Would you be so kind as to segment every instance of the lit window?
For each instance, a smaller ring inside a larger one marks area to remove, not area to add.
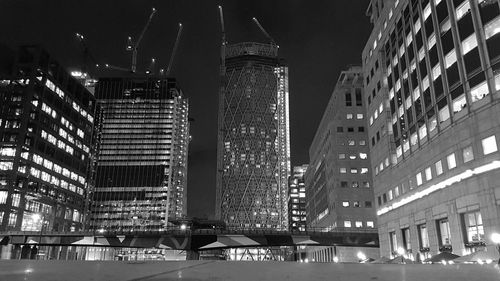
[[[462,95],[453,100],[453,112],[455,113],[459,112],[465,108],[467,104],[466,103],[466,99],[465,94],[462,94]]]
[[[393,190],[389,190],[388,193],[388,197],[389,201],[392,200],[393,200]]]
[[[429,167],[425,169],[425,176],[427,181],[431,180],[432,179],[432,175],[431,168]]]
[[[340,168],[340,172],[341,174],[345,174],[347,171],[347,169],[345,168]]]
[[[450,118],[450,114],[449,110],[447,106],[446,106],[439,111],[440,122],[443,122],[449,119]]]
[[[428,43],[428,48],[429,50],[434,46],[436,42],[436,38],[435,33],[433,33],[429,36],[428,40],[427,45]]]
[[[349,228],[351,227],[351,221],[344,221],[344,227]]]
[[[361,174],[365,174],[368,173],[368,168],[361,168]]]
[[[478,85],[471,89],[471,94],[472,102],[475,102],[482,99],[487,95],[489,94],[488,87],[488,86],[485,80],[484,82]]]
[[[366,224],[367,227],[370,228],[374,228],[374,222],[372,221],[367,221]]]
[[[350,206],[350,202],[348,201],[343,201],[342,204],[343,207],[349,207]]]
[[[360,140],[359,143],[360,146],[362,146],[366,145],[366,141],[364,140]]]
[[[492,21],[491,21],[484,27],[485,33],[485,37],[486,39],[490,38],[500,32],[500,17],[495,17],[497,18]]]
[[[431,10],[430,3],[425,6],[427,7],[425,7],[423,12],[424,16],[424,21],[430,16],[431,12]]]
[[[422,173],[418,173],[416,176],[417,186],[420,186],[423,182],[422,177]]]
[[[362,159],[367,159],[367,153],[359,153],[359,158]]]
[[[361,228],[363,226],[361,221],[356,221],[355,224],[356,229],[357,228]]]
[[[455,49],[453,49],[446,55],[445,60],[445,67],[448,68],[455,63],[457,59]]]
[[[423,124],[422,127],[419,128],[419,138],[420,140],[424,139],[427,135],[427,129],[425,124]]]
[[[491,136],[482,140],[481,143],[482,141],[483,154],[486,155],[497,151],[498,150],[495,136]]]
[[[472,242],[485,242],[485,236],[482,218],[481,213],[478,211],[475,212],[463,214],[467,236],[467,242],[471,243]]]
[[[349,159],[354,160],[356,159],[356,155],[351,155],[350,154]]]
[[[477,42],[476,35],[474,32],[472,35],[465,39],[462,43],[463,54],[465,55],[466,54],[477,46]]]
[[[358,173],[358,169],[356,168],[351,168],[350,171],[351,174],[357,174]]]
[[[464,1],[462,5],[459,6],[456,10],[456,19],[457,21],[461,19],[470,9],[470,6],[469,1]]]
[[[440,159],[439,162],[438,160],[435,164],[436,170],[436,175],[441,175],[443,172],[442,163]]]
[[[448,154],[447,159],[448,169],[452,169],[456,167],[456,163],[455,154],[453,153],[449,155]]]
[[[437,65],[433,67],[432,72],[433,76],[433,80],[437,79],[441,74],[440,64],[437,64]]]
[[[340,153],[338,156],[339,159],[345,159],[346,157],[347,156],[343,153]]]
[[[347,114],[346,117],[346,119],[353,119],[353,114]]]
[[[360,120],[364,118],[363,114],[358,113],[356,116],[357,119]]]
[[[348,140],[348,145],[350,146],[354,146],[355,144],[355,140]]]
[[[469,147],[464,148],[462,152],[463,152],[463,157],[464,163],[466,163],[474,159],[473,150],[472,146],[467,146]]]

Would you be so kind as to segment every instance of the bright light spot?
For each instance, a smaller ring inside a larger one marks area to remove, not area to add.
[[[184,224],[183,223],[180,227],[181,230],[186,230],[187,226]]]
[[[363,252],[358,252],[357,254],[357,258],[362,261],[366,260],[367,257],[366,256]]]
[[[444,265],[446,265],[448,263],[444,260],[443,260],[440,262]]]
[[[338,263],[339,261],[339,259],[336,255],[333,259],[334,263]]]
[[[454,265],[454,261],[450,260],[449,262],[448,260],[448,264],[452,265],[453,263]]]
[[[400,247],[400,248],[397,249],[397,253],[401,256],[403,256],[405,253],[405,249]]]
[[[29,273],[33,272],[33,269],[31,268],[27,268],[25,271],[25,273]]]
[[[498,233],[493,233],[491,236],[491,241],[492,239],[493,243],[498,244],[500,244],[500,234]]]
[[[32,220],[36,222],[37,222],[41,219],[41,215],[37,213],[33,214],[32,215]]]
[[[102,228],[98,230],[99,233],[103,233],[106,231]]]
[[[484,262],[481,260],[479,259],[477,260],[478,264],[482,265]]]
[[[489,259],[485,260],[486,264],[490,264],[494,261],[492,259]]]
[[[304,261],[306,263],[310,262],[309,261],[307,257]]]

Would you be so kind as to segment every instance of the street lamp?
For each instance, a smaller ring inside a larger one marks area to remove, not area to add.
[[[405,263],[404,259],[405,249],[401,247],[397,249],[398,256],[399,254],[401,257],[401,263],[405,264],[403,263]]]
[[[366,255],[362,252],[361,251],[357,253],[357,258],[358,258],[360,263],[364,263],[362,262],[366,261],[367,258]]]
[[[494,233],[491,235],[491,239],[496,245],[497,251],[498,249],[499,257],[498,263],[500,266],[500,234],[498,233]]]

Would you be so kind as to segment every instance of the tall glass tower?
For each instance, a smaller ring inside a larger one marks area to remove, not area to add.
[[[219,99],[218,158],[216,210],[217,218],[225,221],[230,228],[243,228],[250,229],[261,228],[288,229],[287,203],[287,181],[290,171],[289,121],[288,96],[288,69],[278,57],[278,47],[274,44],[265,44],[249,42],[223,46],[221,74],[222,78]]]
[[[92,226],[97,229],[116,230],[159,230],[166,226],[169,220],[186,216],[187,155],[189,138],[188,109],[188,101],[178,87],[174,79],[142,78],[100,78],[96,86],[96,96],[101,109],[100,119],[100,142],[95,191],[93,195],[94,203],[92,207]]]

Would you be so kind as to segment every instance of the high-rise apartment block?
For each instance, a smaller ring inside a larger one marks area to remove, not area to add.
[[[368,154],[368,142],[363,97],[363,78],[360,66],[352,66],[341,73],[317,130],[309,151],[310,159],[310,164],[306,173],[306,204],[308,227],[330,230],[342,229],[348,231],[352,229],[365,230],[369,232],[375,231],[375,219],[370,164]]]
[[[45,51],[37,46],[24,46],[19,48],[10,74],[0,78],[0,231],[11,230],[34,231],[77,231],[83,229],[88,202],[88,195],[92,187],[93,164],[94,160],[93,149],[95,142],[94,125],[96,101],[93,95],[75,79]]]
[[[222,66],[222,82],[219,99],[218,157],[216,211],[217,218],[225,221],[229,227],[242,228],[268,228],[284,230],[288,228],[287,195],[290,170],[289,122],[288,109],[288,69],[278,57],[278,47],[274,44],[248,43],[241,43],[223,46],[225,65]]]
[[[403,249],[407,258],[416,259],[447,251],[462,255],[481,249],[495,250],[490,235],[500,231],[500,188],[498,182],[500,175],[500,123],[500,14],[499,1],[485,0],[372,0],[367,11],[374,26],[362,55],[365,90],[364,102],[368,102],[369,137],[371,165],[374,172],[374,184],[381,252],[385,256],[395,255]]]
[[[289,231],[306,231],[307,226],[306,219],[306,197],[305,174],[308,166],[307,164],[293,167],[292,175],[289,177],[288,204]]]
[[[156,78],[100,78],[94,90],[101,110],[99,114],[100,131],[99,138],[100,143],[96,179],[96,186],[93,198],[91,224],[94,229],[126,231],[127,230],[160,230],[167,226],[168,220],[184,217],[186,213],[187,160],[189,139],[188,102],[174,79]]]

